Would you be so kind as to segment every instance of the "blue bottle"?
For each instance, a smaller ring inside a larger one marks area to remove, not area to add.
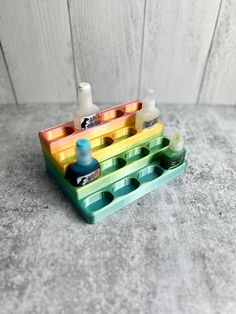
[[[66,178],[70,181],[72,185],[77,187],[86,185],[87,184],[97,179],[100,175],[100,165],[98,161],[92,157],[91,152],[90,142],[86,139],[79,139],[76,143],[76,161],[73,165],[68,166],[66,174]]]

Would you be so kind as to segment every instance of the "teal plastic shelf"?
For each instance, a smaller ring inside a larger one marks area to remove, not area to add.
[[[62,175],[48,155],[44,154],[45,161],[47,170],[67,196],[79,212],[82,217],[89,223],[95,223],[101,220],[115,212],[163,184],[184,172],[187,164],[186,159],[182,164],[175,168],[170,170],[166,170],[159,166],[162,151],[168,146],[169,140],[163,137],[157,137],[152,143],[148,142],[140,147],[138,146],[127,152],[116,156],[101,163],[102,177],[91,183],[82,187],[73,187]]]

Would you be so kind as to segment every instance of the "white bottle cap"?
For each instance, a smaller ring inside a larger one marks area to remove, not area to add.
[[[83,82],[78,85],[78,96],[79,100],[78,104],[80,109],[85,108],[87,108],[93,105],[92,93],[91,92],[91,87],[89,83],[88,83]]]
[[[179,132],[176,132],[171,138],[169,145],[170,150],[174,151],[181,150],[183,147],[184,143],[183,139],[180,134]]]
[[[147,95],[144,99],[142,108],[148,109],[150,108],[154,108],[155,106],[156,101],[155,99],[154,90],[152,89],[147,89],[146,91]]]

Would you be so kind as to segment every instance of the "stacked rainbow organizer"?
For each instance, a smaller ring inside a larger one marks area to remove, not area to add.
[[[160,167],[160,159],[163,152],[168,146],[170,140],[162,135],[163,129],[163,124],[159,123],[151,128],[141,131],[135,130],[135,112],[141,109],[142,105],[138,99],[106,110],[99,113],[101,124],[97,126],[83,131],[79,131],[75,129],[72,122],[65,123],[39,132],[39,137],[41,142],[47,170],[71,201],[84,219],[89,223],[95,223],[106,217],[164,183],[184,172],[187,162],[185,161],[177,167],[171,170],[166,170]],[[65,179],[65,175],[68,165],[75,162],[75,153],[76,141],[80,138],[86,138],[90,140],[92,151],[92,155],[100,162],[101,170],[101,176],[96,180],[82,187],[74,187]]]

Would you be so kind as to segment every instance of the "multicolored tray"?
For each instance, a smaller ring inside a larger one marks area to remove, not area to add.
[[[141,108],[141,103],[136,100],[131,102],[100,112],[100,116],[112,118],[107,119],[98,126],[84,131],[74,131],[69,135],[64,131],[72,122],[67,123],[39,132],[47,170],[71,201],[84,219],[89,223],[95,223],[103,219],[133,201],[180,174],[185,170],[187,162],[185,161],[177,167],[171,170],[164,170],[160,165],[161,156],[163,152],[168,146],[170,140],[162,135],[163,128],[163,124],[159,122],[156,126],[138,133],[134,125],[135,112]],[[65,177],[66,170],[67,166],[75,161],[75,143],[77,139],[82,137],[90,139],[93,155],[100,162],[101,170],[101,177],[96,180],[82,187],[74,187]],[[117,114],[117,111],[123,113]]]

